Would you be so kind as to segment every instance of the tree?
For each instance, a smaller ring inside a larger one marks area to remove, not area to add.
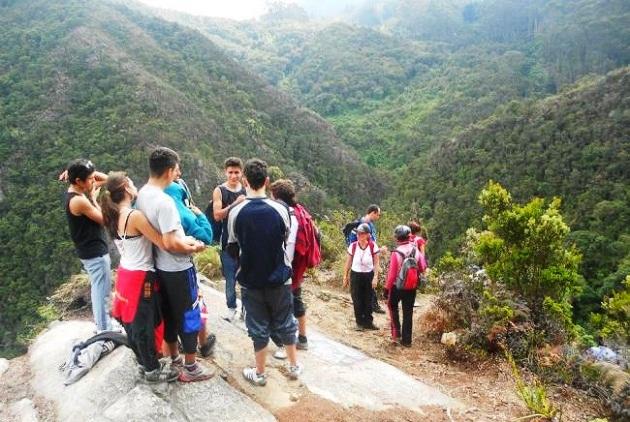
[[[561,199],[555,198],[547,205],[543,199],[535,198],[525,205],[513,204],[510,193],[499,184],[491,180],[480,194],[479,201],[485,210],[483,221],[488,230],[481,233],[474,248],[490,278],[496,282],[500,283],[524,299],[531,310],[534,323],[549,334],[549,328],[558,322],[566,329],[570,337],[574,328],[571,313],[571,298],[580,290],[581,280],[578,270],[581,258],[574,247],[566,247],[566,240],[570,230],[559,211]]]

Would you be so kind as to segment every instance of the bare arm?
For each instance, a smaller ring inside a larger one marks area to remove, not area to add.
[[[76,216],[80,216],[82,215],[99,224],[103,226],[103,216],[100,207],[96,203],[91,202],[88,198],[83,195],[79,195],[72,198],[69,204],[69,208],[71,213]]]
[[[106,183],[107,179],[107,174],[97,171],[94,172],[95,179],[95,183],[96,187],[100,187],[104,185]]]
[[[162,237],[158,231],[153,227],[147,219],[142,212],[136,211],[131,213],[130,222],[131,228],[132,228],[139,232],[157,246],[162,249],[165,249]]]
[[[231,205],[224,207],[222,200],[221,190],[218,186],[213,192],[213,216],[216,221],[220,221],[227,217],[231,208],[235,206],[241,202],[245,199],[245,195],[240,195]]]
[[[348,254],[347,257],[346,261],[344,265],[343,284],[344,288],[348,287],[349,283],[349,274],[353,258],[352,255]]]
[[[162,239],[164,244],[164,249],[170,252],[175,253],[189,254],[200,251],[205,249],[205,245],[201,242],[197,241],[189,242],[185,239],[178,236],[175,230],[162,235]]]
[[[372,288],[377,288],[379,269],[380,271],[379,261],[380,263],[380,258],[378,253],[377,253],[373,255],[374,272],[374,276],[372,282]]]

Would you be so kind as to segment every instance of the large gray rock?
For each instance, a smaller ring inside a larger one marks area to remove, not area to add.
[[[36,392],[55,403],[59,420],[68,421],[136,421],[159,420],[179,421],[196,420],[215,421],[276,420],[270,413],[244,395],[233,388],[217,375],[209,381],[187,384],[174,383],[170,384],[145,385],[139,377],[133,353],[127,348],[121,346],[100,360],[84,377],[74,384],[65,387],[58,366],[66,360],[74,338],[86,339],[92,335],[93,324],[79,321],[69,321],[54,324],[36,340],[29,352],[33,375],[32,384]]]
[[[29,399],[25,398],[11,404],[10,408],[11,412],[16,419],[17,420],[23,422],[38,422],[37,412],[34,407],[33,402]]]

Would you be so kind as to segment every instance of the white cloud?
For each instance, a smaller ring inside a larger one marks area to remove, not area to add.
[[[258,17],[266,11],[269,0],[139,0],[143,3],[153,7],[175,10],[194,15],[221,17],[243,20]]]

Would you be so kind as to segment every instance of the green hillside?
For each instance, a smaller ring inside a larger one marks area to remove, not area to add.
[[[293,7],[276,7],[260,20],[243,22],[206,18],[195,18],[171,12],[160,12],[162,16],[196,28],[231,55],[333,123],[341,138],[355,149],[369,165],[404,174],[404,166],[413,160],[425,158],[432,148],[452,138],[470,125],[491,115],[500,106],[510,101],[550,95],[588,73],[601,74],[630,63],[630,7],[628,2],[596,0],[538,0],[526,2],[515,0],[385,0],[367,3],[345,18],[346,24],[308,20]]]
[[[6,348],[16,343],[16,335],[36,322],[39,303],[64,277],[80,269],[68,237],[62,206],[64,187],[55,177],[69,160],[88,155],[101,170],[126,169],[139,184],[147,177],[147,155],[154,144],[172,147],[182,154],[184,175],[201,202],[207,200],[222,171],[219,166],[227,155],[258,156],[283,169],[306,188],[304,199],[316,209],[341,203],[358,207],[384,195],[385,183],[357,158],[357,154],[342,144],[329,124],[233,61],[198,32],[136,12],[120,4],[83,0],[51,1],[0,1],[0,190],[0,241],[4,248],[0,261],[0,347]]]
[[[572,230],[572,239],[583,254],[582,272],[588,284],[581,300],[590,306],[579,306],[582,318],[599,303],[599,299],[620,286],[630,261],[630,141],[630,68],[626,67],[601,77],[586,78],[557,95],[540,101],[512,102],[487,119],[471,127],[452,140],[444,143],[425,160],[411,163],[407,180],[420,180],[421,184],[402,184],[397,196],[403,204],[413,202],[421,205],[430,226],[432,253],[437,257],[447,248],[454,250],[467,227],[480,224],[481,210],[476,201],[478,193],[489,180],[494,180],[507,187],[518,200],[527,200],[533,196],[549,198],[557,196],[563,199],[562,210]]]

